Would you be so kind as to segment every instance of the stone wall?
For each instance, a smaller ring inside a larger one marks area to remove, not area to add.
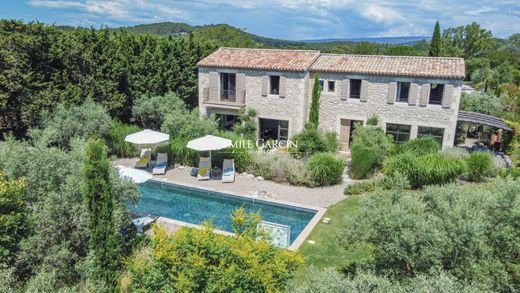
[[[320,79],[324,80],[325,87],[321,97],[320,110],[320,126],[323,130],[339,132],[340,124],[340,119],[362,120],[366,123],[367,119],[374,115],[378,115],[381,128],[386,128],[386,123],[406,124],[412,126],[410,135],[412,139],[417,137],[418,126],[423,126],[444,128],[443,147],[452,146],[454,142],[458,111],[460,100],[462,81],[419,79],[352,75],[325,73],[320,73]],[[444,108],[440,105],[434,105],[420,106],[421,85],[432,83],[450,84],[454,86],[450,108]],[[389,105],[388,98],[389,82],[416,82],[419,86],[416,98],[416,106],[411,106],[407,103],[395,102]],[[368,94],[368,100],[364,102],[357,99],[341,99],[341,83],[342,79],[360,79],[369,81]],[[327,80],[335,80],[335,92],[327,92]],[[306,99],[311,99],[309,94]]]
[[[247,70],[239,70],[201,67],[199,70],[199,107],[201,114],[216,113],[229,113],[229,108],[227,111],[223,108],[219,109],[212,106],[210,107],[203,102],[204,91],[209,87],[209,72],[213,71],[233,73],[243,73],[246,75],[245,86],[246,91],[245,98],[246,108],[250,108],[255,109],[258,113],[258,118],[284,120],[289,121],[289,134],[290,136],[302,130],[306,120],[307,115],[305,112],[307,102],[305,98],[307,96],[309,76],[309,72],[281,72],[269,71]],[[262,77],[268,75],[277,75],[286,77],[286,94],[284,98],[277,95],[272,95],[262,96]]]

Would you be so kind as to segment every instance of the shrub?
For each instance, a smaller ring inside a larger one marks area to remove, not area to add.
[[[296,145],[296,147],[290,147],[289,152],[293,157],[300,158],[312,155],[319,152],[323,152],[327,151],[327,143],[322,132],[317,128],[308,124],[303,131],[300,132],[291,137],[291,139]]]
[[[292,163],[287,165],[287,179],[290,184],[295,185],[300,185],[312,187],[315,185],[311,179],[310,172],[305,163],[297,160],[293,160]]]
[[[355,179],[360,179],[370,177],[376,168],[380,168],[384,160],[391,150],[393,146],[392,140],[384,133],[383,129],[376,127],[359,127],[352,133],[352,142],[350,147],[352,160],[352,177]]]
[[[375,181],[371,180],[369,181],[365,181],[353,183],[346,186],[344,190],[344,194],[347,195],[355,195],[363,193],[370,192],[374,191],[378,185],[379,184]]]
[[[138,155],[138,148],[133,144],[129,143],[125,141],[125,137],[130,134],[135,133],[141,130],[140,128],[134,125],[122,124],[124,123],[116,122],[115,121],[114,126],[108,139],[107,140],[107,147],[108,145],[110,155],[114,155],[120,157],[132,157]]]
[[[71,141],[74,137],[85,139],[96,137],[107,140],[110,136],[113,125],[111,118],[105,109],[101,105],[97,104],[91,99],[88,99],[81,105],[66,106],[65,104],[59,104],[53,112],[44,114],[42,124],[42,129],[31,129],[29,133],[33,140],[37,141],[43,145],[70,148]]]
[[[338,136],[335,132],[326,132],[324,135],[325,149],[326,151],[331,152],[335,152],[339,150],[340,146],[340,144]]]
[[[356,145],[350,148],[351,152],[351,177],[355,179],[362,179],[371,177],[375,169],[378,164],[378,156],[376,148],[370,148]]]
[[[442,150],[441,149],[441,153],[449,157],[460,159],[465,159],[469,157],[469,153],[465,148],[457,147],[449,147]]]
[[[484,152],[472,152],[469,157],[466,161],[467,167],[467,178],[469,181],[480,182],[493,171],[493,159],[491,154]]]
[[[216,152],[214,157],[219,161],[223,160],[224,158],[229,159],[234,159],[235,167],[238,172],[246,172],[252,163],[251,152],[255,150],[256,146],[255,142],[246,139],[232,132],[220,132],[219,136],[232,140],[233,143],[233,147],[223,150]]]
[[[420,156],[428,154],[436,153],[440,150],[440,146],[438,142],[434,139],[430,137],[424,137],[410,140],[400,145],[397,149],[397,153],[408,153],[415,156]]]
[[[168,93],[162,96],[142,96],[136,99],[132,108],[132,113],[134,120],[144,128],[148,128],[158,130],[162,125],[167,115],[169,115],[187,111],[187,107],[183,100],[173,93]]]
[[[388,176],[397,172],[402,173],[409,181],[411,183],[413,188],[419,188],[425,185],[440,184],[446,184],[455,180],[464,172],[465,168],[464,162],[461,160],[448,157],[439,153],[416,157],[410,154],[401,154],[390,158],[385,162],[384,173]]]
[[[311,177],[311,178],[317,186],[330,185],[341,183],[343,179],[343,173],[345,166],[345,159],[337,157],[330,153],[317,153],[310,158],[307,163],[308,165]]]
[[[367,125],[372,126],[377,126],[379,123],[379,117],[377,115],[373,115],[367,119]]]
[[[246,111],[242,110],[239,118],[241,122],[233,125],[233,132],[239,136],[245,139],[254,140],[256,139],[257,131],[257,125],[255,119],[257,115],[257,111],[251,108]]]
[[[411,188],[411,184],[407,177],[403,174],[399,172],[395,172],[385,177],[381,181],[381,185],[383,189],[390,190],[403,190]]]
[[[512,167],[510,168],[504,169],[500,174],[501,177],[506,178],[510,178],[515,179],[520,178],[520,167]]]
[[[178,137],[180,138],[175,138],[171,141],[170,146],[170,151],[169,156],[171,161],[174,162],[189,166],[195,166],[198,164],[199,154],[197,151],[187,148],[187,144],[190,139],[186,138]]]
[[[183,137],[190,138],[195,138],[210,134],[216,134],[218,127],[218,123],[216,119],[213,115],[209,117],[200,117],[197,109],[190,111],[178,111],[174,113],[166,115],[161,127],[161,131],[170,134],[171,138]]]
[[[294,185],[300,185],[313,186],[308,167],[301,161],[295,159],[286,154],[282,154],[276,153],[272,154],[268,153],[251,154],[251,163],[247,171],[257,176],[261,176],[265,179],[269,179],[278,182],[288,182]]]

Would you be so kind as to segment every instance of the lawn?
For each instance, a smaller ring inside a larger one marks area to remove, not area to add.
[[[364,246],[353,248],[346,250],[339,246],[336,236],[338,232],[342,230],[344,215],[348,213],[356,213],[361,205],[360,201],[362,197],[367,195],[357,195],[348,197],[348,198],[329,207],[323,218],[327,217],[331,219],[331,223],[327,224],[322,222],[318,223],[304,243],[300,248],[300,251],[304,257],[306,266],[313,265],[320,268],[327,267],[333,267],[340,269],[354,262],[370,258],[371,251],[369,246]],[[309,244],[307,240],[314,240],[316,244]]]

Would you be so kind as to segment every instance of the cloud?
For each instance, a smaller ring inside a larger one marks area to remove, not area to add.
[[[466,11],[465,10],[464,14],[472,16],[478,16],[485,13],[489,13],[497,11],[497,9],[496,8],[492,8],[487,6],[484,6],[477,9]]]
[[[401,13],[391,8],[385,7],[380,6],[375,4],[362,5],[364,6],[360,10],[360,14],[369,20],[372,20],[378,23],[393,23],[405,20]]]

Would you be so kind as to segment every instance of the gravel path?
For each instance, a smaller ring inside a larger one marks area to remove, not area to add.
[[[351,182],[349,178],[345,177],[344,182],[340,185],[312,188],[279,183],[267,180],[259,180],[243,174],[236,174],[234,183],[223,183],[219,180],[199,181],[194,177],[190,176],[190,167],[178,166],[167,171],[166,175],[154,175],[154,178],[159,180],[165,178],[171,181],[204,187],[209,187],[222,192],[228,191],[251,196],[255,195],[284,201],[325,208],[346,198],[343,192],[345,186]],[[113,165],[120,165],[133,167],[138,159],[132,158],[130,159],[117,159],[113,161]]]

